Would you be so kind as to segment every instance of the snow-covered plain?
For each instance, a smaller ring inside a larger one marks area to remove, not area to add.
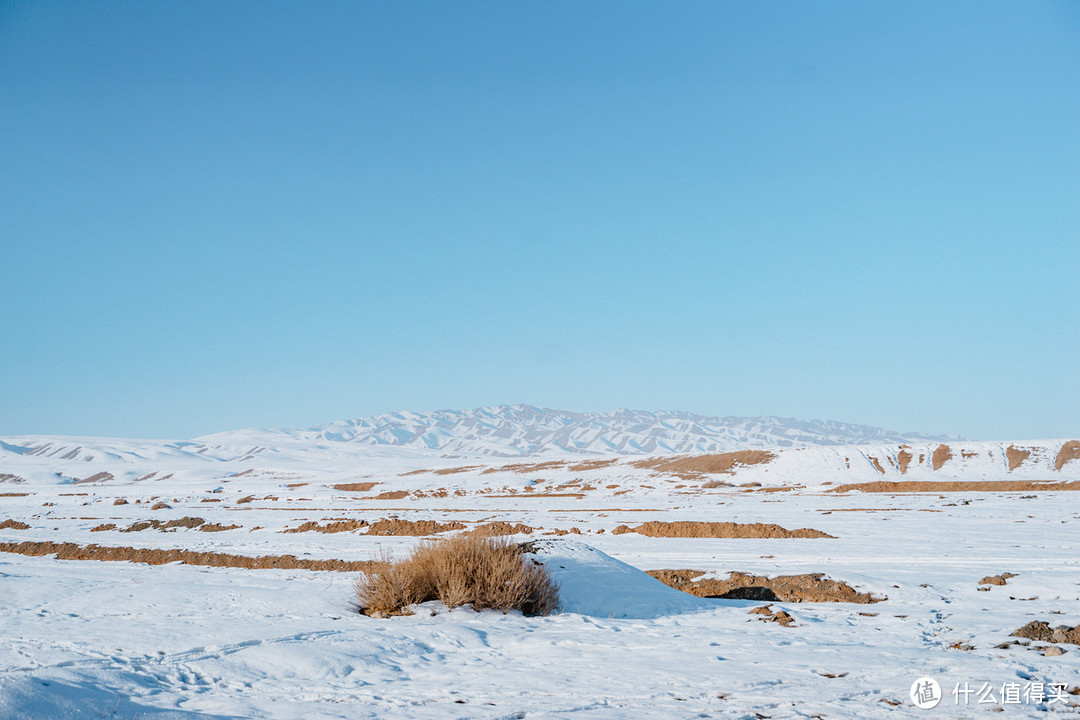
[[[74,438],[5,438],[0,448],[0,517],[0,544],[34,541],[346,560],[405,554],[422,537],[286,531],[311,521],[402,519],[477,524],[499,521],[529,525],[537,554],[563,587],[561,612],[546,618],[425,604],[410,616],[376,620],[354,612],[352,573],[80,560],[0,552],[0,718],[649,718],[978,717],[997,708],[1024,717],[1077,713],[1077,695],[1058,702],[1002,704],[1003,684],[1080,684],[1080,646],[1061,644],[1065,655],[1043,656],[1044,643],[998,648],[1013,630],[1034,619],[1072,626],[1080,624],[1080,512],[1075,493],[1043,490],[912,493],[829,492],[839,485],[883,480],[1068,481],[1080,480],[1080,459],[1055,465],[1065,441],[986,443],[949,441],[945,460],[938,440],[883,440],[857,446],[817,444],[777,449],[771,460],[706,475],[635,466],[642,456],[577,454],[545,445],[541,457],[504,458],[337,440],[294,433],[272,446],[217,438],[185,443]],[[689,567],[718,577],[737,570],[772,576],[817,572],[888,599],[871,605],[772,602],[796,620],[787,628],[749,612],[762,602],[698,598],[670,589],[640,570]],[[821,530],[834,539],[658,538],[612,531],[651,520],[758,522]],[[914,680],[927,675],[939,681],[945,697],[935,710],[918,710],[907,695]],[[237,528],[210,533],[191,526],[123,532],[137,521],[185,518]],[[993,703],[951,695],[962,684],[992,687]],[[1005,585],[979,590],[981,577],[1015,572]],[[1008,456],[1019,447],[1029,454],[1011,471]]]

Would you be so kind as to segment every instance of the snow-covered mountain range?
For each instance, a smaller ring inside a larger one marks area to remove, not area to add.
[[[956,439],[947,437],[894,432],[875,427],[840,422],[772,417],[712,417],[683,412],[655,412],[621,409],[605,413],[579,413],[518,404],[494,406],[462,411],[400,412],[353,420],[341,421],[299,430],[244,430],[217,434],[197,439],[203,443],[229,445],[252,443],[274,446],[285,440],[410,448],[447,455],[523,457],[556,453],[587,454],[666,454],[711,453],[747,448],[778,448],[819,445],[831,446],[876,443],[897,443]]]

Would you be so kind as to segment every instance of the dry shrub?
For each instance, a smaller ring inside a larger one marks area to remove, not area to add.
[[[504,539],[464,535],[425,543],[417,547],[409,557],[396,563],[389,563],[385,568],[367,573],[355,584],[360,612],[375,616],[408,614],[409,605],[438,599],[451,608],[471,604],[475,610],[498,609],[504,612],[515,609],[529,615],[546,615],[554,612],[558,604],[558,588],[542,565],[525,558],[518,546]]]
[[[835,537],[817,530],[805,528],[793,530],[789,530],[778,525],[761,523],[705,522],[682,521],[672,522],[650,521],[633,528],[621,524],[613,530],[613,534],[637,533],[651,537],[668,538],[831,538]]]
[[[8,529],[25,530],[31,528],[28,524],[10,519],[0,522],[0,529]]]

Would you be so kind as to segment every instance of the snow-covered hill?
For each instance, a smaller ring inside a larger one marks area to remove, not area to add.
[[[711,453],[748,448],[777,448],[820,445],[826,446],[947,440],[952,438],[889,431],[875,427],[838,422],[771,417],[712,417],[683,412],[655,412],[621,409],[606,413],[579,413],[520,405],[502,405],[462,411],[400,412],[289,431],[243,430],[202,437],[197,441],[214,445],[278,445],[283,438],[313,442],[346,442],[360,445],[401,447],[458,456],[497,456],[520,457],[560,453],[587,454],[670,454]]]

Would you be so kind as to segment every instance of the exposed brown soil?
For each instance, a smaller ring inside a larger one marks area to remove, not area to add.
[[[439,475],[446,475],[463,473],[477,470],[483,466],[478,465],[466,466],[438,469],[433,471],[434,474]]]
[[[758,619],[767,622],[775,622],[780,624],[785,627],[792,627],[794,624],[794,618],[785,611],[773,611],[770,605],[765,605],[754,608],[749,611],[750,614],[761,615]]]
[[[1062,625],[1052,628],[1048,623],[1041,621],[1033,621],[1011,633],[1011,637],[1018,637],[1043,642],[1080,644],[1080,625],[1073,627]]]
[[[170,505],[162,501],[156,503],[152,505],[151,510],[167,509],[171,509]]]
[[[21,492],[6,492],[4,493],[0,493],[0,497],[25,497],[29,495],[29,493]]]
[[[489,474],[497,472],[512,472],[521,474],[559,468],[563,467],[568,464],[566,461],[542,461],[544,462],[526,463],[519,463],[506,465],[496,468],[487,468],[480,474]]]
[[[879,481],[870,483],[846,484],[832,488],[827,492],[846,492],[854,490],[871,493],[910,493],[973,492],[1062,491],[1073,491],[1080,490],[1080,481],[1066,482],[1022,481],[977,481],[973,482],[953,481],[905,481],[897,482]]]
[[[471,530],[468,534],[486,537],[503,536],[518,534],[531,534],[537,529],[520,523],[512,525],[503,521],[496,521],[480,525]]]
[[[612,459],[600,460],[587,460],[570,466],[568,469],[574,472],[582,472],[595,470],[610,466],[618,461],[618,458],[610,458]]]
[[[217,523],[207,523],[200,526],[200,531],[205,532],[218,532],[236,529],[240,529],[242,527],[236,524],[224,525]]]
[[[903,449],[898,452],[897,459],[900,470],[902,474],[906,474],[909,465],[913,458],[913,454],[905,449]]]
[[[1006,572],[999,575],[985,577],[979,581],[978,585],[986,585],[1003,586],[1007,584],[1007,580],[1013,577],[1016,577],[1016,574]]]
[[[189,516],[168,521],[152,520],[137,521],[126,528],[120,530],[120,532],[140,532],[147,529],[167,530],[180,527],[191,529],[199,527],[205,524],[205,520],[201,518]]]
[[[1080,441],[1072,440],[1063,444],[1058,453],[1055,460],[1055,470],[1061,470],[1065,464],[1072,460],[1080,459]]]
[[[631,466],[644,469],[649,469],[687,479],[691,479],[706,474],[716,474],[721,473],[734,474],[737,468],[765,463],[775,458],[775,453],[759,450],[742,450],[726,453],[692,456],[662,457],[648,458],[629,463]]]
[[[1008,468],[1010,472],[1020,467],[1030,456],[1032,451],[1028,448],[1020,448],[1010,445],[1006,450],[1006,455],[1008,463]]]
[[[409,491],[400,490],[398,491],[387,491],[373,497],[373,499],[380,500],[396,500],[403,499],[409,495]]]
[[[321,525],[317,522],[313,521],[306,522],[295,528],[287,529],[282,532],[286,533],[317,532],[327,534],[356,531],[368,527],[368,523],[364,520],[349,519],[329,520],[325,525]]]
[[[100,532],[104,531],[115,530],[118,526],[114,523],[103,523],[91,528],[90,532]]]
[[[119,506],[129,504],[127,500],[123,498],[115,498],[112,504],[115,506]]]
[[[715,479],[707,481],[700,486],[703,489],[713,489],[720,488],[733,487],[732,483],[726,481]]]
[[[573,527],[568,530],[560,529],[557,528],[552,530],[543,534],[547,535],[564,536],[570,534],[580,535],[582,534],[579,528]],[[603,532],[602,530],[599,532]]]
[[[430,520],[408,521],[395,518],[379,520],[369,526],[367,535],[396,536],[423,536],[457,530],[465,529],[466,525],[458,521],[452,521],[448,523],[440,523]]]
[[[257,498],[253,495],[249,495],[244,497],[237,500],[237,504],[244,504],[252,502]]]
[[[789,602],[839,602],[864,604],[880,602],[888,598],[876,597],[869,593],[860,593],[846,583],[825,578],[823,572],[771,578],[733,571],[727,579],[704,578],[694,581],[703,575],[703,571],[688,569],[673,570],[664,569],[647,571],[649,575],[674,588],[699,597]]]
[[[75,560],[123,561],[156,565],[178,562],[184,564],[215,567],[231,567],[251,569],[302,569],[320,571],[369,572],[384,567],[384,563],[372,561],[315,560],[299,559],[292,555],[278,555],[253,557],[221,553],[192,551],[176,549],[161,550],[126,547],[107,547],[94,544],[83,546],[73,543],[29,542],[18,543],[0,543],[0,551],[31,556],[56,555],[57,559]]]
[[[10,519],[0,522],[0,529],[6,529],[25,530],[31,528],[28,524]]]
[[[759,523],[703,522],[678,521],[673,522],[650,521],[633,528],[622,524],[613,530],[613,534],[621,534],[633,532],[652,537],[681,538],[835,538],[818,530],[804,528],[793,530],[786,529],[778,525]]]
[[[366,492],[371,490],[378,482],[358,482],[354,483],[336,484],[331,487],[336,490],[350,492]]]
[[[0,473],[0,483],[6,483],[17,484],[26,483],[25,479],[17,475],[8,473]]]
[[[508,494],[488,495],[488,497],[495,498],[526,498],[530,499],[539,498],[553,498],[557,497],[581,499],[585,498],[585,494],[581,493],[529,493],[527,494],[518,495]]]
[[[944,444],[940,444],[934,451],[931,458],[932,466],[935,471],[939,470],[945,463],[953,457],[950,447]]]
[[[868,458],[877,471],[881,474],[885,474],[885,471],[879,460],[875,457],[869,455]]]
[[[91,476],[76,481],[76,484],[84,484],[101,482],[114,480],[114,476],[110,473],[106,472],[100,472]]]

